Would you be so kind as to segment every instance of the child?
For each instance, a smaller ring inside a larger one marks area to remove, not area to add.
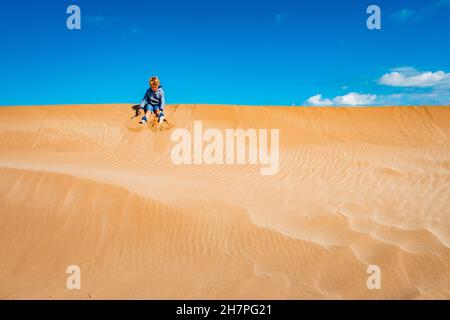
[[[141,119],[140,124],[145,124],[148,120],[153,111],[155,113],[158,119],[158,123],[164,122],[164,111],[165,103],[164,92],[160,84],[160,80],[156,76],[152,76],[149,81],[150,88],[146,92],[142,101],[139,107],[145,110],[145,116]]]

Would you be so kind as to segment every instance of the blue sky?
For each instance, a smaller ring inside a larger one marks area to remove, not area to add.
[[[298,1],[274,0],[159,0],[78,0],[10,1],[0,3],[0,105],[25,105],[91,103],[139,103],[147,87],[147,79],[152,75],[158,75],[162,81],[168,103],[212,103],[262,105],[450,105],[450,0],[398,0],[394,1],[330,0]],[[381,8],[381,30],[368,30],[366,8],[373,3]],[[81,8],[81,30],[68,30],[66,9],[73,3]]]

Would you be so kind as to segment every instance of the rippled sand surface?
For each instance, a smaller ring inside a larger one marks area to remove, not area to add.
[[[362,108],[258,107],[207,105],[168,105],[167,117],[176,127],[165,132],[138,128],[129,105],[85,105],[75,106],[0,107],[0,299],[158,298],[172,299],[450,299],[450,107],[384,107]],[[280,129],[280,165],[278,175],[262,176],[258,165],[174,165],[170,157],[172,147],[171,134],[177,127],[192,130],[195,120],[202,120],[204,128]],[[81,270],[81,290],[68,290],[66,267],[77,264]],[[378,265],[381,271],[381,289],[369,290],[366,285],[369,265]]]

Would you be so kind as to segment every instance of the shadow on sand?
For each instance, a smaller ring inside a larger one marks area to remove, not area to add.
[[[130,118],[131,119],[133,119],[137,117],[141,114],[141,110],[140,105],[134,105],[130,108],[132,108],[133,111],[134,109],[135,115]]]

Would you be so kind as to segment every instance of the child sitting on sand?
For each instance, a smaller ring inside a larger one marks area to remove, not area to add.
[[[158,123],[164,122],[164,109],[165,103],[164,92],[160,84],[160,80],[156,76],[152,76],[149,81],[150,88],[146,92],[142,101],[140,105],[140,108],[144,109],[145,113],[144,117],[141,119],[140,124],[144,124],[148,122],[149,117],[151,116],[152,112],[155,113],[158,119]]]

